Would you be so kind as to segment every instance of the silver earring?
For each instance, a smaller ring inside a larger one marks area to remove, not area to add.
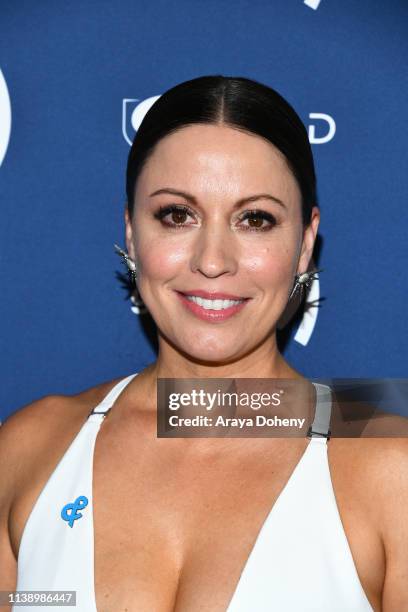
[[[135,262],[131,259],[129,255],[116,244],[114,244],[115,249],[117,253],[118,254],[122,257],[123,261],[123,263],[127,266],[128,270],[129,273],[135,285],[136,285],[137,273],[137,267]]]
[[[320,269],[316,269],[311,271],[298,274],[296,274],[295,278],[295,282],[289,298],[290,301],[294,295],[298,292],[302,295],[304,291],[308,290],[315,279],[315,275],[324,270]]]

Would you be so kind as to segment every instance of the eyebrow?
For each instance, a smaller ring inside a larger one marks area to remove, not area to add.
[[[261,193],[239,199],[234,205],[233,208],[234,210],[239,208],[246,203],[255,201],[259,199],[268,199],[278,204],[284,208],[287,206],[278,198],[269,194],[265,193]],[[157,190],[150,194],[150,197],[164,193],[172,194],[178,196],[183,197],[192,203],[198,205],[197,199],[192,195],[186,192],[181,191],[173,188],[162,188]]]

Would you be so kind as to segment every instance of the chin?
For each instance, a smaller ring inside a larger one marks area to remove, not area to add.
[[[193,361],[201,362],[210,365],[214,365],[232,362],[239,357],[239,353],[236,347],[229,346],[225,342],[221,344],[217,340],[216,344],[214,341],[206,343],[204,341],[202,345],[199,342],[192,345],[191,341],[180,347],[185,354]]]

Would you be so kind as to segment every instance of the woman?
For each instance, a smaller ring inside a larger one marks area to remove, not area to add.
[[[157,378],[284,378],[308,382],[281,356],[276,343],[276,325],[286,308],[298,274],[308,272],[319,223],[313,160],[306,130],[292,107],[273,89],[249,79],[209,75],[179,84],[158,99],[144,118],[130,152],[127,169],[126,260],[136,279],[139,293],[158,327],[158,359],[139,373],[92,388],[75,396],[46,396],[11,417],[2,429],[1,458],[7,467],[2,488],[2,565],[1,590],[76,590],[78,611],[208,612],[311,611],[399,611],[408,609],[407,568],[406,475],[408,451],[404,440],[355,440],[312,435],[294,438],[156,438]],[[397,533],[395,523],[404,525]]]

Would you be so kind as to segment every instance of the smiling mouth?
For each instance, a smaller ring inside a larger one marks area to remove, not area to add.
[[[192,313],[200,319],[214,322],[218,321],[222,321],[238,313],[246,304],[251,298],[240,298],[236,299],[224,298],[209,299],[193,294],[186,294],[176,291],[183,305]]]
[[[249,298],[231,299],[221,298],[215,299],[211,299],[203,298],[199,296],[187,294],[183,294],[186,299],[194,303],[207,310],[224,310],[233,306],[240,304]]]

